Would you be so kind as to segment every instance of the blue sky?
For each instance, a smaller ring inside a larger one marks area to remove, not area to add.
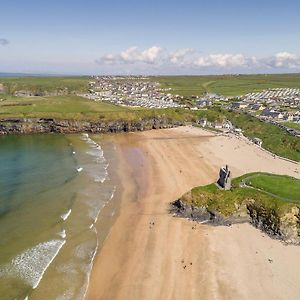
[[[22,72],[78,74],[195,74],[275,72],[300,72],[300,1],[257,0],[245,1],[240,0],[214,1],[190,0],[182,1],[158,0],[146,1],[103,1],[87,0],[83,1],[57,0],[48,1],[26,0],[27,1],[11,0],[1,2],[0,33],[0,72]]]

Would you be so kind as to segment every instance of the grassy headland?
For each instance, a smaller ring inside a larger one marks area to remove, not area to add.
[[[20,117],[33,118],[46,117],[50,117],[62,119],[90,119],[88,118],[96,119],[100,112],[102,113],[111,112],[121,112],[129,109],[104,102],[96,102],[75,95],[40,97],[17,97],[4,95],[0,97],[0,114],[0,118]]]
[[[51,118],[67,120],[86,121],[108,121],[121,120],[130,122],[153,117],[164,117],[170,120],[184,122],[192,123],[196,122],[199,118],[207,118],[207,120],[213,122],[228,119],[237,127],[243,129],[244,135],[250,138],[257,137],[263,139],[263,147],[277,155],[298,161],[300,161],[300,139],[294,136],[289,134],[284,130],[269,123],[263,122],[256,118],[243,113],[231,112],[215,108],[206,110],[192,111],[181,109],[147,109],[129,108],[118,106],[105,102],[97,102],[73,95],[63,96],[41,97],[15,97],[2,95],[0,98],[5,100],[0,101],[0,119],[13,118]]]
[[[237,127],[241,128],[246,136],[251,138],[257,137],[262,139],[264,148],[278,155],[295,160],[300,162],[300,139],[273,125],[263,122],[256,118],[243,113],[231,112],[217,108],[195,111],[180,109],[163,109],[127,108],[100,101],[95,102],[72,94],[72,92],[82,92],[87,90],[89,77],[18,77],[14,78],[0,78],[0,82],[5,88],[6,94],[0,94],[0,118],[5,120],[7,118],[50,118],[80,121],[110,121],[121,120],[131,122],[153,117],[163,117],[175,121],[194,123],[200,118],[205,118],[212,122],[228,119]],[[187,95],[192,94],[196,91],[200,93],[208,90],[221,93],[227,89],[231,90],[233,94],[267,87],[288,86],[295,87],[300,86],[300,74],[287,74],[285,75],[268,75],[210,76],[185,76],[151,77],[151,79],[160,81],[163,87],[172,87],[173,92],[179,91]],[[62,90],[67,88],[67,95],[61,96],[54,96],[16,97],[11,95],[14,91],[23,90],[49,92]],[[214,90],[215,86],[221,89]]]
[[[287,176],[274,175],[266,173],[250,173],[234,179],[232,182],[232,189],[227,191],[221,190],[214,184],[201,187],[196,187],[182,197],[181,199],[187,203],[192,204],[198,207],[204,207],[212,211],[216,211],[224,217],[228,217],[240,210],[245,208],[241,207],[248,202],[253,202],[257,205],[274,211],[280,216],[286,212],[286,210],[296,205],[300,205],[300,180]],[[253,188],[247,186],[248,177]],[[247,185],[240,184],[245,180]],[[284,198],[290,198],[285,200]]]
[[[179,216],[190,217],[203,221],[204,219],[215,224],[229,224],[236,222],[243,222],[248,221],[268,234],[272,236],[283,240],[289,243],[300,244],[300,180],[292,177],[276,175],[265,173],[250,173],[234,179],[230,190],[221,190],[214,184],[194,188],[189,192],[185,194],[178,200],[173,203],[175,211]]]

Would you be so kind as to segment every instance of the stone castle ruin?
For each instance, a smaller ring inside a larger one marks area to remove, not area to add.
[[[231,188],[231,172],[228,167],[228,165],[224,166],[226,167],[221,167],[219,173],[219,178],[217,182],[217,185],[221,188],[226,190],[230,190]]]

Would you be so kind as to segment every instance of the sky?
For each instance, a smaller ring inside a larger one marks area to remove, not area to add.
[[[0,72],[40,73],[45,74],[128,74],[181,75],[243,73],[267,73],[300,72],[300,0],[247,0],[207,0],[154,0],[148,1],[138,0],[115,0],[105,1],[87,0],[83,1],[73,0],[12,0],[1,1],[0,22]]]

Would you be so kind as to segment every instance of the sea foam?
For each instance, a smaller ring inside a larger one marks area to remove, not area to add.
[[[103,168],[101,169],[93,164],[92,164],[88,167],[86,171],[93,177],[95,182],[104,183],[104,181],[108,178],[108,174],[107,169],[109,165],[104,156],[103,150],[102,150],[101,146],[89,137],[89,135],[85,133],[86,134],[82,134],[81,139],[85,141],[89,146],[90,149],[86,151],[86,155],[87,154],[93,158],[93,162],[97,164],[101,164]]]
[[[72,211],[72,209],[69,209],[65,214],[61,215],[61,219],[64,221],[66,221],[70,215]]]
[[[0,270],[0,277],[6,276],[17,277],[21,279],[30,286],[34,289],[38,286],[45,272],[51,263],[57,255],[65,243],[65,240],[51,240],[46,242],[41,243],[30,249],[26,250],[22,253],[13,258],[11,262],[3,266]]]

